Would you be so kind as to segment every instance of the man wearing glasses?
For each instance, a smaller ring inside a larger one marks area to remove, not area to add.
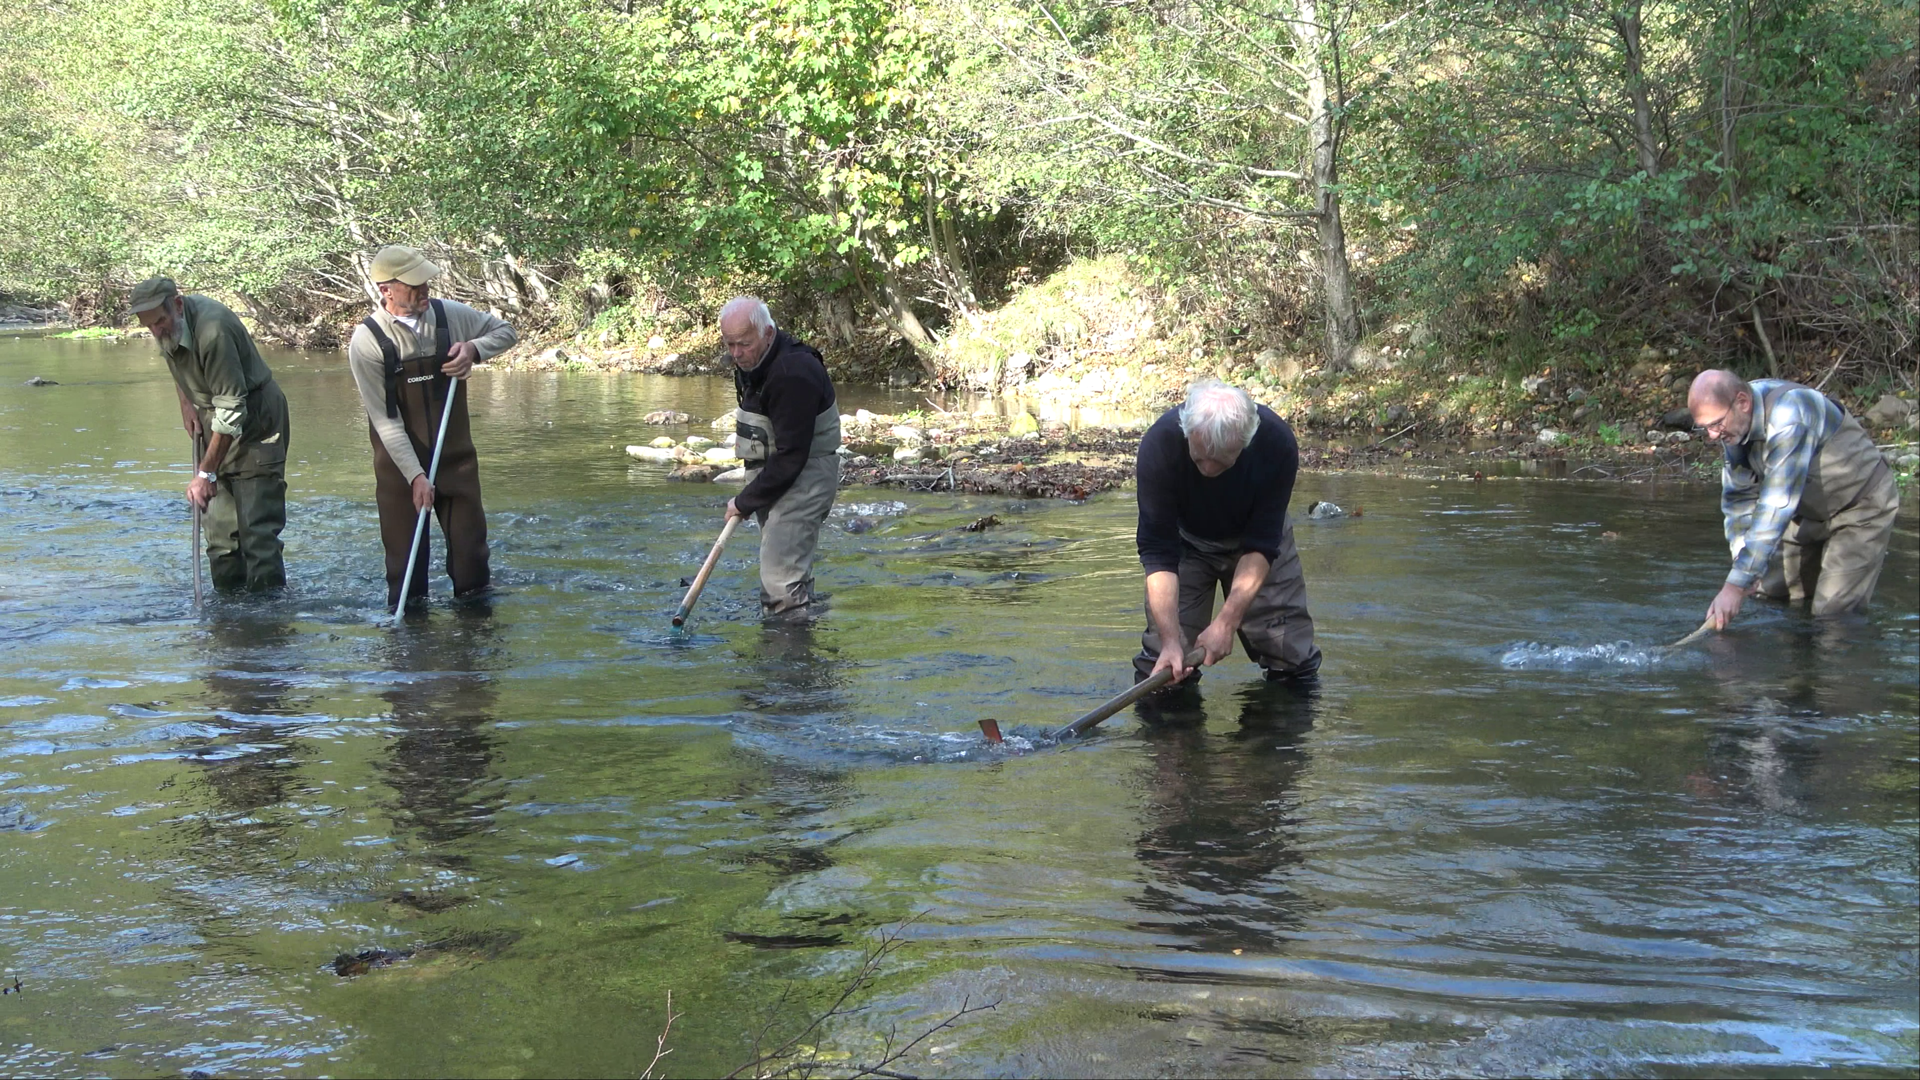
[[[1721,630],[1737,615],[1747,594],[1808,602],[1815,618],[1860,612],[1870,600],[1885,559],[1899,496],[1890,469],[1862,425],[1835,402],[1811,388],[1783,380],[1746,381],[1728,370],[1707,370],[1694,379],[1687,405],[1696,426],[1724,447],[1722,507],[1733,563],[1725,583],[1708,608],[1707,621]]]

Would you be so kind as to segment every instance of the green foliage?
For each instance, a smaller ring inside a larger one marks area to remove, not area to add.
[[[1328,79],[1355,278],[1375,331],[1403,317],[1437,329],[1432,355],[1494,375],[1575,359],[1601,378],[1650,340],[1756,371],[1774,349],[1798,370],[1834,368],[1838,380],[1910,385],[1920,324],[1920,96],[1915,0],[1547,0],[1469,0],[1441,5],[1190,0],[1175,5],[1071,0],[1043,8],[994,0],[659,0],[470,0],[404,11],[385,0],[278,0],[239,9],[205,0],[71,0],[0,7],[0,292],[68,301],[109,318],[124,287],[155,270],[233,297],[315,339],[366,302],[365,258],[389,241],[427,246],[451,266],[450,293],[615,342],[705,319],[729,289],[760,288],[797,313],[859,309],[932,357],[936,330],[954,371],[985,370],[1015,351],[1059,347],[1058,289],[1039,292],[989,327],[989,308],[1059,266],[1125,266],[1102,305],[1125,306],[1134,287],[1156,296],[1157,337],[1244,363],[1263,346],[1297,344],[1321,331],[1309,95],[1315,72]]]
[[[1382,267],[1382,283],[1397,306],[1465,315],[1448,321],[1456,333],[1517,331],[1544,353],[1590,343],[1617,347],[1665,336],[1732,363],[1773,348],[1823,349],[1836,341],[1880,356],[1912,354],[1920,299],[1898,282],[1913,272],[1920,150],[1914,100],[1914,6],[1910,1],[1784,0],[1747,4],[1558,2],[1522,5],[1493,0],[1462,5],[1403,40],[1405,56],[1356,114],[1355,168],[1380,224],[1401,230],[1397,256]],[[1637,61],[1619,21],[1630,13],[1637,21]],[[1637,126],[1635,90],[1644,93],[1647,144]],[[1755,310],[1770,328],[1764,344],[1753,330]]]

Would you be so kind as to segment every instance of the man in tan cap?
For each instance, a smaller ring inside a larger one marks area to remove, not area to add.
[[[514,330],[501,319],[453,300],[430,298],[427,283],[443,271],[417,249],[390,245],[377,252],[370,271],[383,302],[355,331],[349,346],[350,366],[369,419],[390,608],[398,602],[419,510],[434,508],[448,547],[447,566],[456,598],[483,594],[490,584],[489,557],[477,457],[470,430],[467,395],[452,395],[453,379],[466,379],[474,364],[504,351],[518,339]],[[424,602],[427,591],[429,540],[422,540],[407,603]],[[435,480],[429,482],[426,471],[449,397],[453,402]]]
[[[215,588],[261,590],[283,587],[286,581],[280,533],[286,521],[284,469],[290,430],[288,404],[243,324],[231,309],[203,295],[182,295],[171,278],[152,277],[135,287],[129,299],[132,311],[157,342],[176,384],[184,427],[195,440],[208,436],[187,491],[188,500],[205,512],[206,546],[210,576]]]

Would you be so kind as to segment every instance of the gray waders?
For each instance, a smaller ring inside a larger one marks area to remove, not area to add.
[[[1270,679],[1306,678],[1318,672],[1322,658],[1315,642],[1314,625],[1308,610],[1304,579],[1289,516],[1283,528],[1278,552],[1237,633],[1248,657],[1264,669]],[[1213,619],[1215,595],[1227,596],[1243,550],[1237,542],[1217,543],[1181,531],[1182,551],[1178,569],[1178,618],[1189,647]],[[1135,657],[1136,680],[1147,677],[1157,662],[1163,645],[1149,610],[1140,653]],[[1198,671],[1185,682],[1192,684],[1198,677]]]
[[[817,415],[807,460],[791,487],[770,507],[754,515],[761,527],[760,567],[761,601],[768,614],[803,608],[814,601],[812,569],[821,529],[839,488],[841,435],[837,402]],[[736,408],[736,450],[748,470],[749,484],[769,457],[776,451],[770,417]]]

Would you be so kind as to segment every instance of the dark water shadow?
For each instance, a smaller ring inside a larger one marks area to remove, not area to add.
[[[468,871],[470,861],[451,847],[466,838],[489,830],[504,802],[504,791],[492,785],[498,691],[492,674],[508,665],[508,656],[498,627],[484,603],[456,604],[452,618],[406,627],[388,636],[379,655],[388,671],[413,677],[393,681],[380,695],[388,704],[395,735],[378,762],[392,790],[392,811],[396,825],[425,842],[423,856],[446,867]]]
[[[1204,722],[1204,704],[1197,686],[1137,707],[1142,737],[1152,749],[1147,802],[1148,826],[1135,843],[1136,857],[1148,874],[1148,885],[1134,903],[1161,918],[1150,921],[1158,931],[1174,930],[1191,950],[1224,953],[1243,948],[1271,954],[1281,940],[1298,930],[1310,914],[1309,902],[1286,882],[1287,870],[1304,862],[1295,840],[1301,821],[1298,787],[1311,759],[1306,742],[1319,708],[1317,688],[1262,681],[1236,691],[1238,728],[1224,735],[1209,731]]]

